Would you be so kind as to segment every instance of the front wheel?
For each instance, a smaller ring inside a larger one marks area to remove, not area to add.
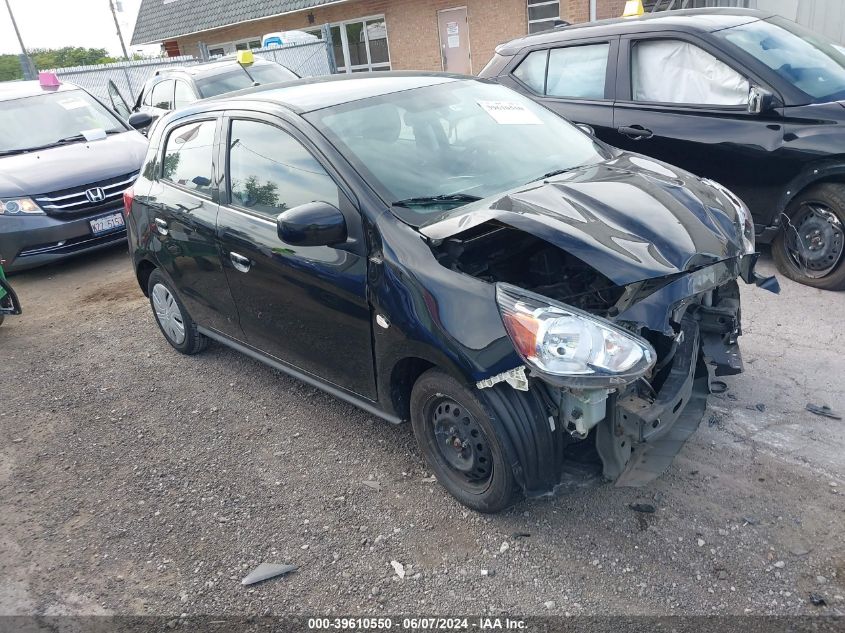
[[[411,417],[414,433],[421,452],[440,483],[461,503],[477,511],[491,513],[506,509],[519,498],[518,487],[503,445],[485,409],[473,394],[460,383],[440,370],[432,369],[423,374],[414,385],[411,396]]]
[[[773,257],[780,272],[792,280],[816,288],[828,290],[841,290],[845,288],[845,185],[834,183],[823,183],[810,189],[796,198],[790,205],[783,219],[782,227],[772,246]]]

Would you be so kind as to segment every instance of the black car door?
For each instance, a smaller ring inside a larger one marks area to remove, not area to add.
[[[222,266],[219,248],[216,241],[217,193],[213,185],[216,173],[217,141],[222,118],[213,113],[181,121],[163,135],[158,171],[152,182],[148,199],[150,222],[155,238],[153,245],[159,263],[170,278],[191,316],[199,325],[212,328],[231,336],[241,336],[237,315]]]
[[[228,132],[220,161],[227,165],[225,198],[221,199],[218,232],[224,265],[246,339],[251,346],[275,358],[344,389],[374,400],[376,395],[372,353],[371,313],[366,293],[366,262],[361,220],[351,195],[327,163],[294,127],[274,117],[251,114],[233,114],[225,121]],[[279,240],[276,217],[285,210],[314,201],[330,202],[344,213],[350,240],[339,246],[293,246]]]
[[[621,39],[614,120],[615,131],[610,143],[621,148],[645,154],[719,182],[734,191],[748,204],[758,223],[767,223],[777,205],[778,185],[788,181],[790,166],[776,153],[783,141],[782,116],[778,110],[755,115],[748,110],[749,88],[763,85],[761,81],[744,70],[707,42],[683,33],[662,33],[638,36],[626,36]]]
[[[618,37],[606,37],[571,41],[562,46],[524,51],[510,64],[506,73],[500,78],[500,82],[524,93],[571,121],[590,125],[601,139],[606,140],[613,133],[613,102],[616,78]]]

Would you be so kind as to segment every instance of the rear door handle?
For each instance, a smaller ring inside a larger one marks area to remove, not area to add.
[[[229,252],[230,261],[231,261],[235,269],[241,272],[245,273],[249,272],[252,263],[250,259],[239,254],[234,252]]]
[[[157,231],[162,235],[165,236],[169,234],[168,225],[167,221],[163,219],[159,218],[155,218],[155,223]]]
[[[635,125],[631,126],[624,126],[617,129],[618,132],[634,140],[640,140],[652,138],[654,135],[652,131],[639,125]]]

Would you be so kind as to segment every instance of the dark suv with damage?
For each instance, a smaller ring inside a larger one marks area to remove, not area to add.
[[[776,282],[756,276],[753,226],[747,208],[725,188],[654,160],[608,147],[527,98],[498,84],[443,74],[380,73],[376,76],[309,80],[249,90],[172,113],[155,128],[143,173],[124,201],[136,275],[166,340],[181,353],[196,354],[212,338],[394,423],[410,420],[422,453],[439,480],[460,502],[481,511],[499,511],[519,498],[602,481],[640,486],[660,475],[702,419],[711,376],[741,372],[739,280],[776,289]]]

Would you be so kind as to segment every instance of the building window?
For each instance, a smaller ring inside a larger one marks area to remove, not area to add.
[[[527,0],[528,22],[528,30],[529,34],[538,32],[554,28],[557,22],[560,18],[560,4],[559,0]]]
[[[366,18],[331,24],[329,25],[336,65],[339,73],[346,73],[391,70],[386,24],[384,16],[375,16]],[[306,29],[306,32],[314,35],[322,39],[322,29]]]
[[[210,57],[222,56],[232,54],[238,51],[246,50],[261,49],[261,37],[253,37],[245,39],[231,42],[220,43],[209,45],[208,49]]]

